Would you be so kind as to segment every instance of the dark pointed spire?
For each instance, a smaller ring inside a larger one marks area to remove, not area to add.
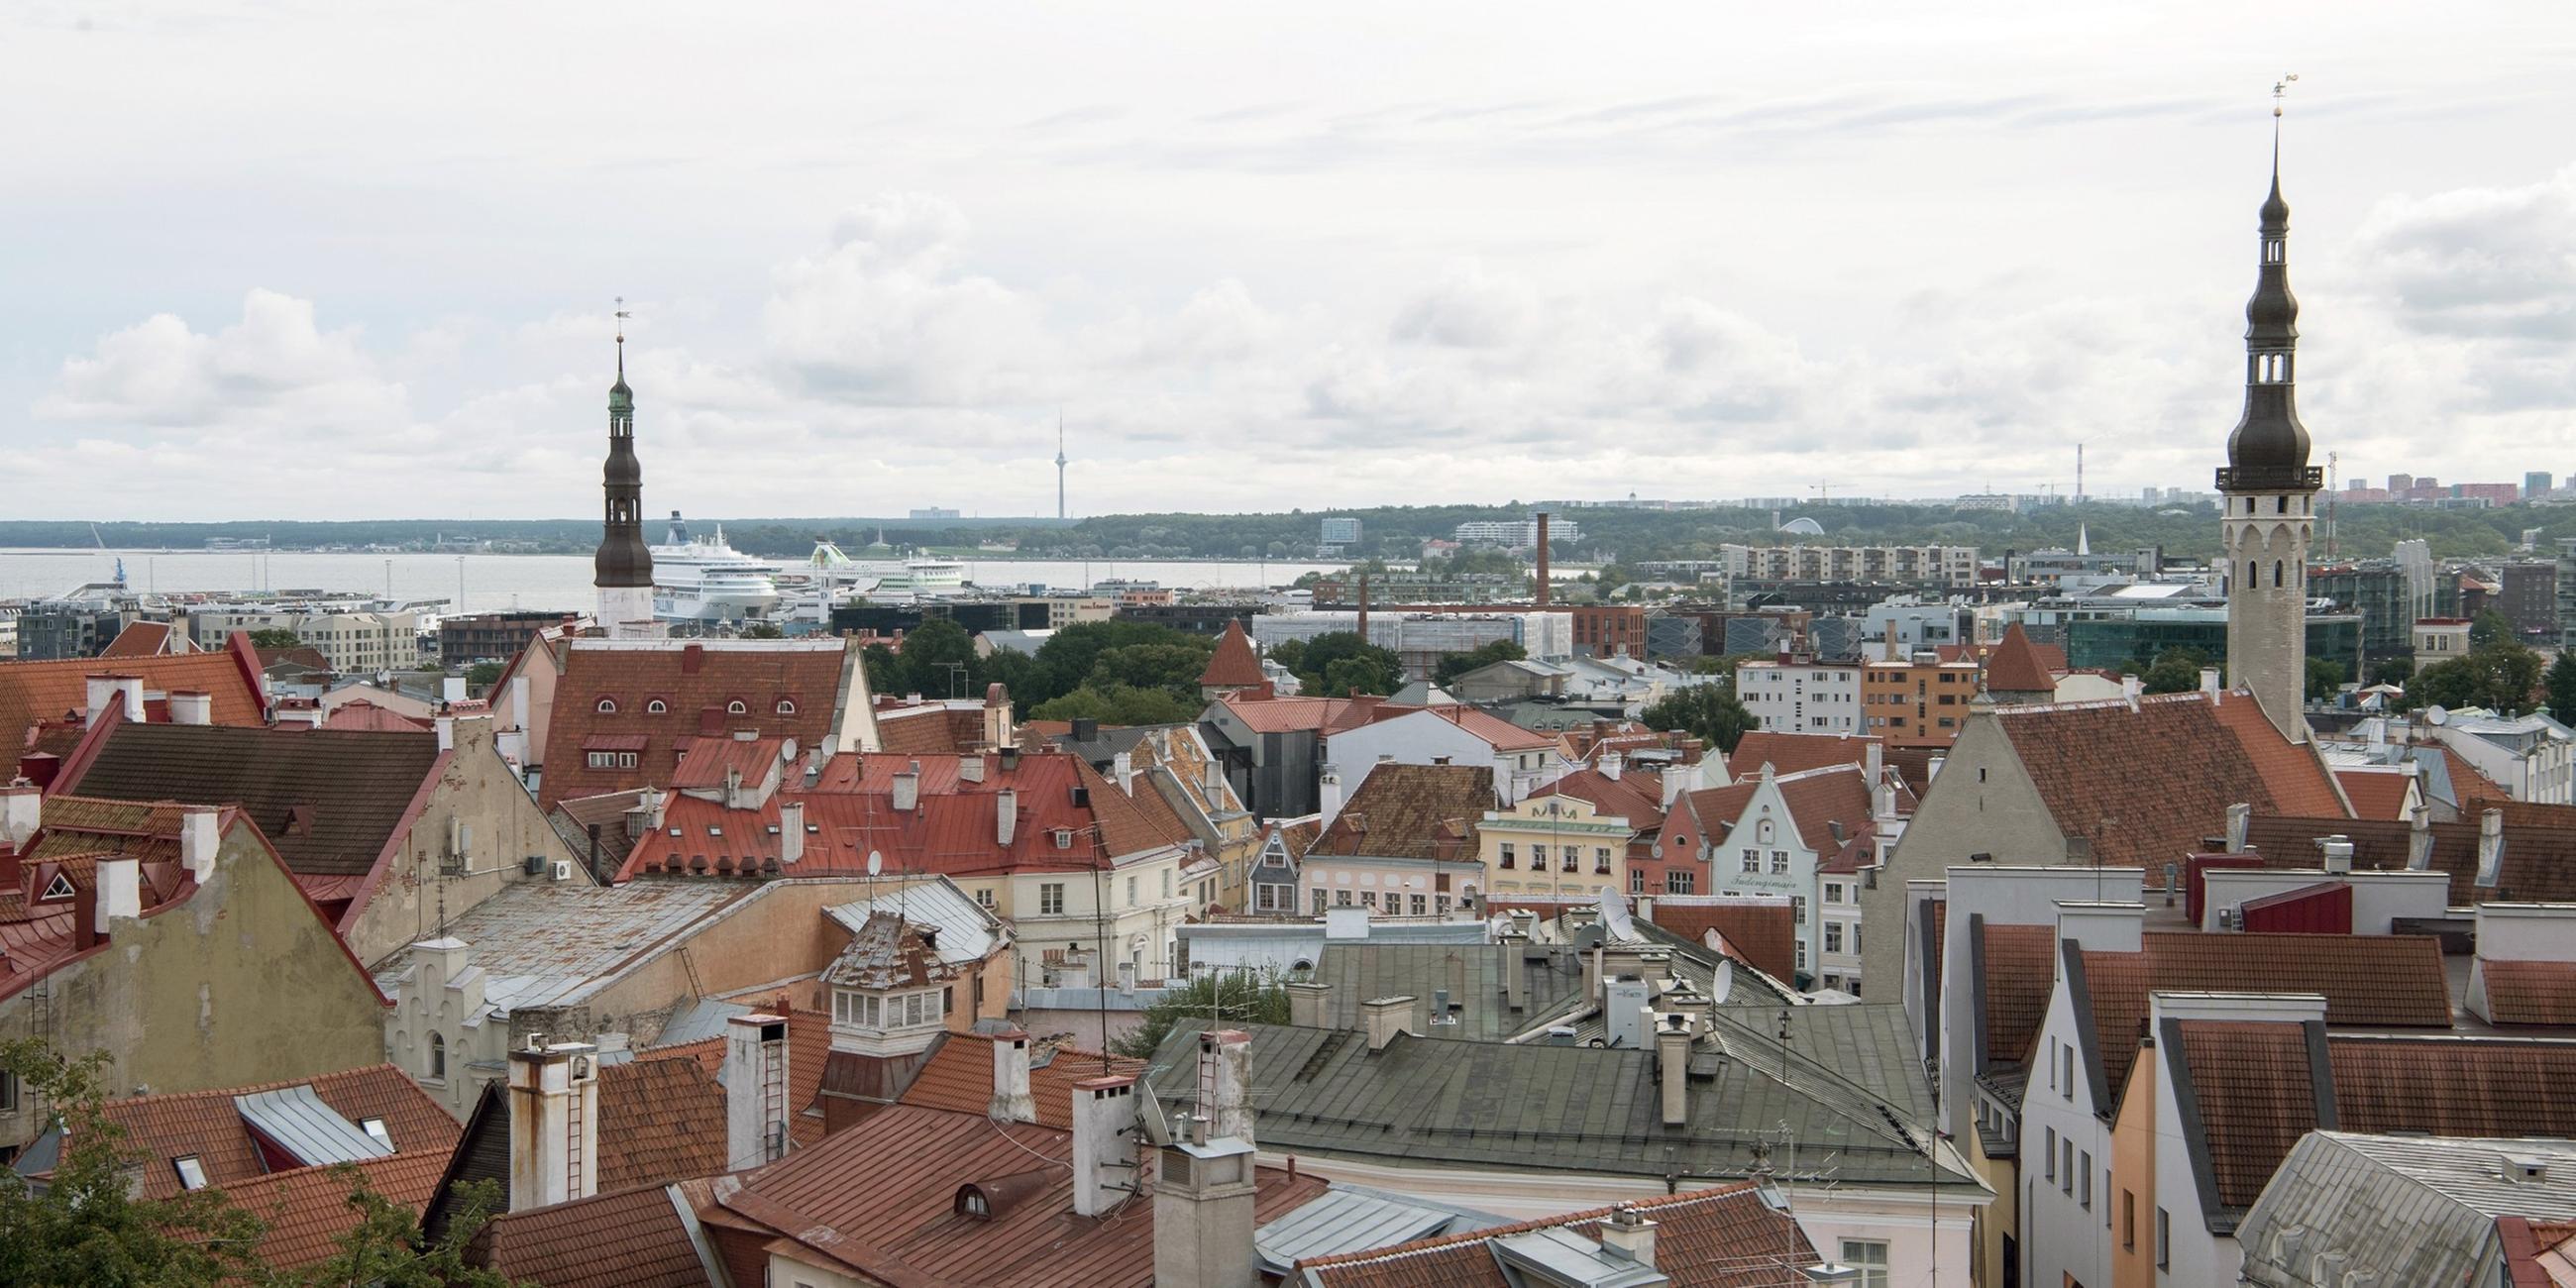
[[[641,524],[641,466],[633,445],[633,395],[624,377],[622,321],[630,315],[621,307],[617,312],[617,376],[609,395],[609,451],[603,468],[604,508],[603,539],[594,557],[595,587],[603,588],[652,586],[652,562]]]
[[[2258,213],[2258,281],[2248,304],[2246,400],[2243,414],[2229,439],[2229,465],[2217,474],[2221,491],[2316,490],[2320,472],[2308,465],[2311,439],[2296,413],[2294,393],[2298,306],[2286,277],[2289,209],[2280,189],[2279,100],[2289,78],[2275,87],[2275,133],[2270,190]]]

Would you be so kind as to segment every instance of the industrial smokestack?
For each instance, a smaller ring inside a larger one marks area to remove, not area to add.
[[[1536,531],[1536,587],[1535,606],[1542,609],[1550,605],[1549,513],[1543,511],[1535,513]]]
[[[1369,600],[1368,573],[1363,568],[1358,575],[1357,633],[1363,645],[1369,642],[1368,629]]]

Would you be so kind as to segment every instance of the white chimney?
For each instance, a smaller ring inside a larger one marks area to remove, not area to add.
[[[1113,758],[1113,774],[1122,794],[1133,795],[1135,772],[1132,753],[1123,751],[1115,754]]]
[[[991,1043],[993,1060],[992,1092],[987,1115],[995,1121],[1034,1123],[1036,1110],[1031,1090],[1031,1072],[1030,1037],[1026,1032],[1015,1029],[994,1035]]]
[[[42,790],[29,783],[19,782],[0,787],[0,848],[15,850],[23,849],[41,825],[42,805]]]
[[[1018,811],[1017,793],[1015,789],[1005,788],[995,793],[996,840],[998,845],[1006,847],[1012,844],[1016,831]]]
[[[985,773],[985,758],[980,754],[963,754],[959,757],[958,768],[958,779],[964,783],[980,783],[984,781]]]
[[[2501,865],[2504,855],[2503,817],[2501,809],[2489,808],[2482,811],[2480,816],[2475,885],[2492,888],[2501,883]]]
[[[2210,696],[2213,706],[2223,700],[2223,688],[2220,669],[2213,666],[2201,668],[2199,674],[2199,686],[2202,693]]]
[[[1157,1288],[1253,1288],[1259,1281],[1254,1251],[1256,1181],[1254,1144],[1249,1135],[1250,1110],[1244,1106],[1239,1071],[1229,1093],[1227,1068],[1248,1058],[1248,1036],[1237,1031],[1201,1034],[1198,1086],[1214,1089],[1213,1098],[1189,1124],[1189,1132],[1159,1150],[1154,1200],[1154,1282]],[[1224,1130],[1229,1119],[1240,1122],[1244,1135]]]
[[[1621,779],[1624,766],[1624,756],[1614,749],[1603,753],[1598,760],[1598,770],[1604,778],[1614,781]]]
[[[2131,674],[2122,676],[2122,685],[2123,699],[2132,711],[2137,711],[2143,692],[2142,680],[2139,676]]]
[[[1329,828],[1343,806],[1342,781],[1337,769],[1330,764],[1323,768],[1319,777],[1319,805],[1321,826]]]
[[[2242,854],[2247,847],[2251,813],[2251,803],[2240,802],[2229,805],[2225,812],[2225,848],[2227,853]]]
[[[466,701],[468,697],[468,683],[465,677],[458,676],[450,676],[442,678],[442,701],[448,705]]]
[[[1255,1142],[1255,1114],[1250,1097],[1250,1035],[1242,1030],[1202,1030],[1199,1040],[1200,1076],[1198,1086],[1214,1089],[1211,1104],[1199,1109],[1210,1117],[1210,1130],[1214,1136],[1242,1141],[1248,1145]]]
[[[532,1034],[526,1047],[509,1051],[509,1104],[511,1125],[511,1211],[518,1211],[587,1197],[597,1192],[597,1049],[589,1043],[562,1043],[541,1046],[539,1038]]]
[[[1648,1009],[1651,989],[1643,979],[1609,979],[1603,985],[1605,1030],[1611,1046],[1618,1049],[1641,1050],[1648,1046],[1652,1021]]]
[[[2060,941],[2071,941],[2084,951],[2135,953],[2142,950],[2144,908],[2141,903],[2128,902],[2063,901],[2056,902],[2057,932]]]
[[[1623,1204],[1599,1228],[1600,1243],[1612,1255],[1648,1269],[1655,1268],[1656,1222],[1646,1218],[1631,1204]]]
[[[753,1167],[784,1157],[788,1142],[789,1099],[787,1020],[779,1015],[757,1013],[733,1018],[728,1022],[722,1074],[727,1106],[727,1171]]]
[[[2349,874],[2352,870],[2355,851],[2354,843],[2346,836],[2338,834],[2323,839],[2320,843],[2323,867],[2326,872],[2336,874]]]
[[[1661,1120],[1665,1127],[1682,1127],[1688,1123],[1687,1071],[1693,1034],[1686,1016],[1676,1013],[1663,1017],[1654,1034],[1658,1073]]]
[[[211,694],[203,691],[171,691],[167,696],[171,723],[180,725],[203,726],[211,724]]]
[[[911,812],[917,807],[919,796],[920,776],[917,770],[908,769],[894,774],[892,780],[892,808],[899,812]]]
[[[116,676],[118,692],[123,705],[125,719],[131,722],[140,723],[146,719],[144,681],[138,676]]]
[[[1869,783],[1874,790],[1882,783],[1884,776],[1884,745],[1881,740],[1873,738],[1864,743],[1864,756],[1863,767]]]
[[[2429,808],[2420,803],[2411,808],[2409,816],[2409,846],[2407,864],[2409,870],[2428,870],[2434,839],[2429,827]]]
[[[438,751],[443,752],[453,751],[455,745],[455,717],[440,714],[433,719]]]
[[[805,806],[803,802],[782,800],[780,804],[780,823],[779,856],[782,866],[792,866],[802,860],[805,843]]]
[[[1525,1009],[1527,1001],[1526,937],[1516,927],[1497,934],[1497,950],[1503,958],[1501,962],[1505,1003],[1510,1012],[1519,1013]]]
[[[1661,772],[1661,805],[1668,811],[1688,789],[1691,767],[1678,763],[1666,765]]]
[[[100,718],[107,708],[119,702],[117,677],[105,674],[85,676],[84,714],[87,720],[93,723]]]
[[[1369,1049],[1373,1052],[1382,1051],[1395,1037],[1408,1031],[1415,1001],[1411,995],[1399,995],[1366,1000],[1362,1004]]]
[[[97,890],[94,930],[102,938],[109,936],[111,922],[117,919],[135,919],[141,916],[140,863],[132,857],[100,857],[94,867]]]
[[[508,689],[508,703],[512,721],[516,728],[527,729],[530,718],[530,678],[523,674],[513,674]]]
[[[1301,981],[1293,981],[1284,985],[1290,1005],[1290,1024],[1295,1027],[1312,1028],[1328,1028],[1331,985]]]
[[[212,875],[220,843],[219,826],[220,809],[211,806],[189,805],[182,808],[179,836],[180,857],[183,866],[200,885],[206,883]]]
[[[1074,1188],[1073,1205],[1076,1215],[1088,1217],[1100,1216],[1140,1189],[1135,1149],[1127,1133],[1136,1126],[1138,1110],[1133,1076],[1104,1076],[1077,1081],[1072,1091]]]
[[[643,813],[644,828],[648,831],[659,830],[663,824],[667,799],[667,794],[648,786],[638,793],[638,807]]]

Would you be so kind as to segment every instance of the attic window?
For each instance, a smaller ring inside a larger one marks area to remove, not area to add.
[[[365,1134],[385,1145],[390,1150],[393,1146],[389,1132],[383,1119],[374,1117],[360,1119],[360,1125]]]
[[[775,705],[775,713],[781,715],[795,715],[797,710],[796,705],[791,699],[781,697]]]
[[[75,892],[73,885],[67,875],[58,871],[40,897],[40,901],[74,897]]]
[[[199,1155],[192,1154],[179,1157],[173,1160],[174,1170],[184,1191],[193,1191],[206,1188],[208,1181]]]
[[[646,708],[646,714],[658,715],[667,713],[668,705],[664,700],[656,698],[648,701]]]
[[[722,827],[714,825],[709,825],[706,830],[710,837],[721,837],[723,834]]]
[[[613,698],[603,697],[597,701],[595,711],[600,714],[613,714],[617,712],[617,704]]]
[[[746,703],[738,699],[728,702],[726,709],[727,715],[744,715],[748,713],[748,708]]]

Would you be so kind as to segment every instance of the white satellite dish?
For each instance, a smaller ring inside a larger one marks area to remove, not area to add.
[[[1174,1142],[1169,1123],[1150,1082],[1140,1078],[1135,1085],[1140,1097],[1138,1121],[1140,1129],[1149,1142],[1158,1147],[1169,1146]]]
[[[2447,709],[2440,705],[2431,705],[2424,711],[2425,719],[2428,724],[2435,726],[2441,726],[2445,724],[2449,716]]]
[[[1596,900],[1600,920],[1611,942],[1625,943],[1639,939],[1625,897],[1614,888],[1603,887]]]
[[[883,858],[880,852],[872,850],[867,857],[867,873],[871,878],[881,874],[883,863]]]

